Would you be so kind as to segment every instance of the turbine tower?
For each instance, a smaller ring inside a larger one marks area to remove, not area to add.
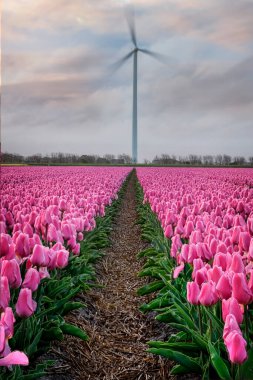
[[[131,40],[134,46],[133,50],[114,64],[113,67],[117,70],[125,62],[133,56],[133,97],[132,120],[132,162],[137,164],[138,160],[138,130],[137,126],[138,126],[137,122],[138,110],[137,92],[138,74],[138,53],[140,52],[151,56],[155,58],[164,63],[167,63],[167,57],[157,53],[151,51],[147,49],[139,48],[137,44],[136,32],[135,28],[134,15],[133,11],[127,9],[126,16],[130,32]]]

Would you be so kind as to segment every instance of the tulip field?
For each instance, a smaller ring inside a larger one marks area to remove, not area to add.
[[[148,242],[147,248],[135,254],[144,263],[138,277],[147,277],[147,281],[138,291],[138,295],[147,301],[140,306],[141,313],[150,313],[160,324],[160,329],[169,328],[170,332],[165,340],[152,340],[147,342],[148,352],[170,359],[174,363],[169,375],[179,377],[191,373],[196,373],[204,379],[253,379],[253,169],[138,167],[136,171],[136,196],[138,218],[143,240]],[[52,340],[64,340],[65,333],[86,341],[88,337],[85,331],[65,321],[65,316],[70,312],[84,307],[83,303],[74,299],[79,292],[87,292],[95,281],[94,262],[102,256],[104,247],[108,246],[112,220],[120,208],[119,201],[124,195],[126,181],[135,173],[130,167],[1,167],[0,266],[0,379],[30,379],[42,377],[53,362],[49,361],[36,363],[37,359],[49,349]]]
[[[140,206],[140,222],[143,226],[143,237],[150,241],[152,246],[138,255],[147,257],[147,261],[140,275],[154,277],[154,281],[139,290],[140,295],[155,292],[156,296],[150,303],[142,305],[143,312],[155,310],[157,314],[156,319],[169,324],[175,330],[167,342],[149,341],[150,352],[167,357],[177,362],[170,373],[180,375],[189,371],[202,373],[203,378],[240,379],[253,379],[253,310],[252,306],[253,296],[253,171],[249,169],[230,169],[138,168],[137,173],[143,192],[139,187],[139,196],[144,205]]]
[[[1,207],[0,231],[1,235],[0,266],[1,272],[0,295],[0,309],[1,313],[0,328],[0,366],[7,368],[14,365],[28,366],[29,357],[35,356],[48,341],[54,339],[62,339],[62,334],[67,333],[86,339],[86,334],[78,328],[65,323],[63,317],[67,312],[83,306],[80,302],[70,302],[74,295],[87,286],[87,282],[94,275],[88,263],[96,257],[96,245],[88,233],[96,228],[96,218],[104,216],[106,206],[111,205],[130,169],[126,168],[53,168],[41,167],[35,168],[23,167],[2,168]],[[23,378],[17,366],[11,378]],[[93,236],[102,243],[105,238],[102,232]],[[88,237],[86,245],[82,244],[85,233]],[[39,375],[41,366],[35,371],[34,376]],[[7,379],[8,372],[3,375]]]

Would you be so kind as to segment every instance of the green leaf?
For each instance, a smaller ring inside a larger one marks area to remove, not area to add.
[[[27,355],[30,356],[34,354],[37,350],[37,346],[40,341],[43,331],[43,329],[41,329],[34,338],[32,342],[26,349]]]
[[[219,378],[223,380],[227,380],[231,379],[231,377],[227,366],[216,350],[214,346],[212,345],[210,341],[209,340],[208,345],[209,351],[212,364],[214,368],[219,376]]]
[[[65,315],[71,311],[74,310],[82,308],[86,306],[84,303],[80,302],[67,302],[63,307],[62,315],[64,316]]]
[[[236,376],[236,380],[244,379],[245,380],[249,380],[253,379],[253,348],[251,348],[248,352],[248,359],[240,366],[239,364],[238,369]]]
[[[137,294],[140,296],[146,295],[154,292],[159,290],[164,287],[164,285],[163,281],[155,281],[142,287],[138,289]]]
[[[178,375],[185,374],[189,372],[189,369],[188,368],[183,366],[183,365],[178,364],[174,366],[170,372],[170,375]]]
[[[184,351],[199,352],[199,345],[195,344],[197,343],[179,342],[171,342],[153,341],[149,341],[147,344],[152,348],[159,348],[170,349],[178,351]]]
[[[64,334],[66,334],[70,335],[75,336],[85,341],[89,340],[88,339],[88,336],[83,330],[78,327],[71,324],[65,323],[64,322],[61,326],[61,329]]]
[[[189,370],[194,372],[201,373],[201,367],[197,361],[189,356],[186,355],[179,352],[168,349],[160,349],[152,348],[147,351],[155,354],[160,355],[175,361],[185,367]]]

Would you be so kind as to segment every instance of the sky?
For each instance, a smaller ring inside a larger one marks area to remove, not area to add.
[[[166,55],[166,65],[147,55],[138,53],[138,152],[139,162],[164,153],[184,156],[190,154],[221,154],[253,156],[253,0],[137,0],[133,2],[118,0],[2,0],[2,68],[1,135],[2,151],[28,155],[37,153],[48,154],[55,152],[83,154],[131,154],[132,118],[132,88],[133,64],[131,58],[115,72],[112,71],[113,64],[133,49],[125,14],[126,5],[134,7],[137,39],[138,46]]]

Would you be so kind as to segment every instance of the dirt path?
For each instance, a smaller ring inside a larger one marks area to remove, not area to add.
[[[73,322],[77,318],[77,324],[85,328],[91,338],[87,344],[70,336],[54,350],[63,357],[65,366],[65,375],[70,374],[71,379],[110,380],[140,380],[149,379],[157,380],[168,379],[167,369],[164,361],[145,352],[147,348],[145,341],[156,338],[162,338],[162,334],[154,324],[153,319],[142,315],[138,309],[144,299],[136,296],[137,289],[144,284],[144,280],[136,277],[143,264],[136,259],[136,254],[145,248],[145,243],[141,240],[140,227],[135,224],[137,220],[135,192],[135,186],[136,176],[132,174],[120,209],[111,234],[112,245],[107,251],[105,257],[98,266],[98,281],[104,288],[94,290],[85,298],[88,308],[73,314],[70,318]],[[67,379],[62,374],[59,379]],[[61,365],[59,371],[63,370]],[[56,372],[53,377],[56,379]]]

